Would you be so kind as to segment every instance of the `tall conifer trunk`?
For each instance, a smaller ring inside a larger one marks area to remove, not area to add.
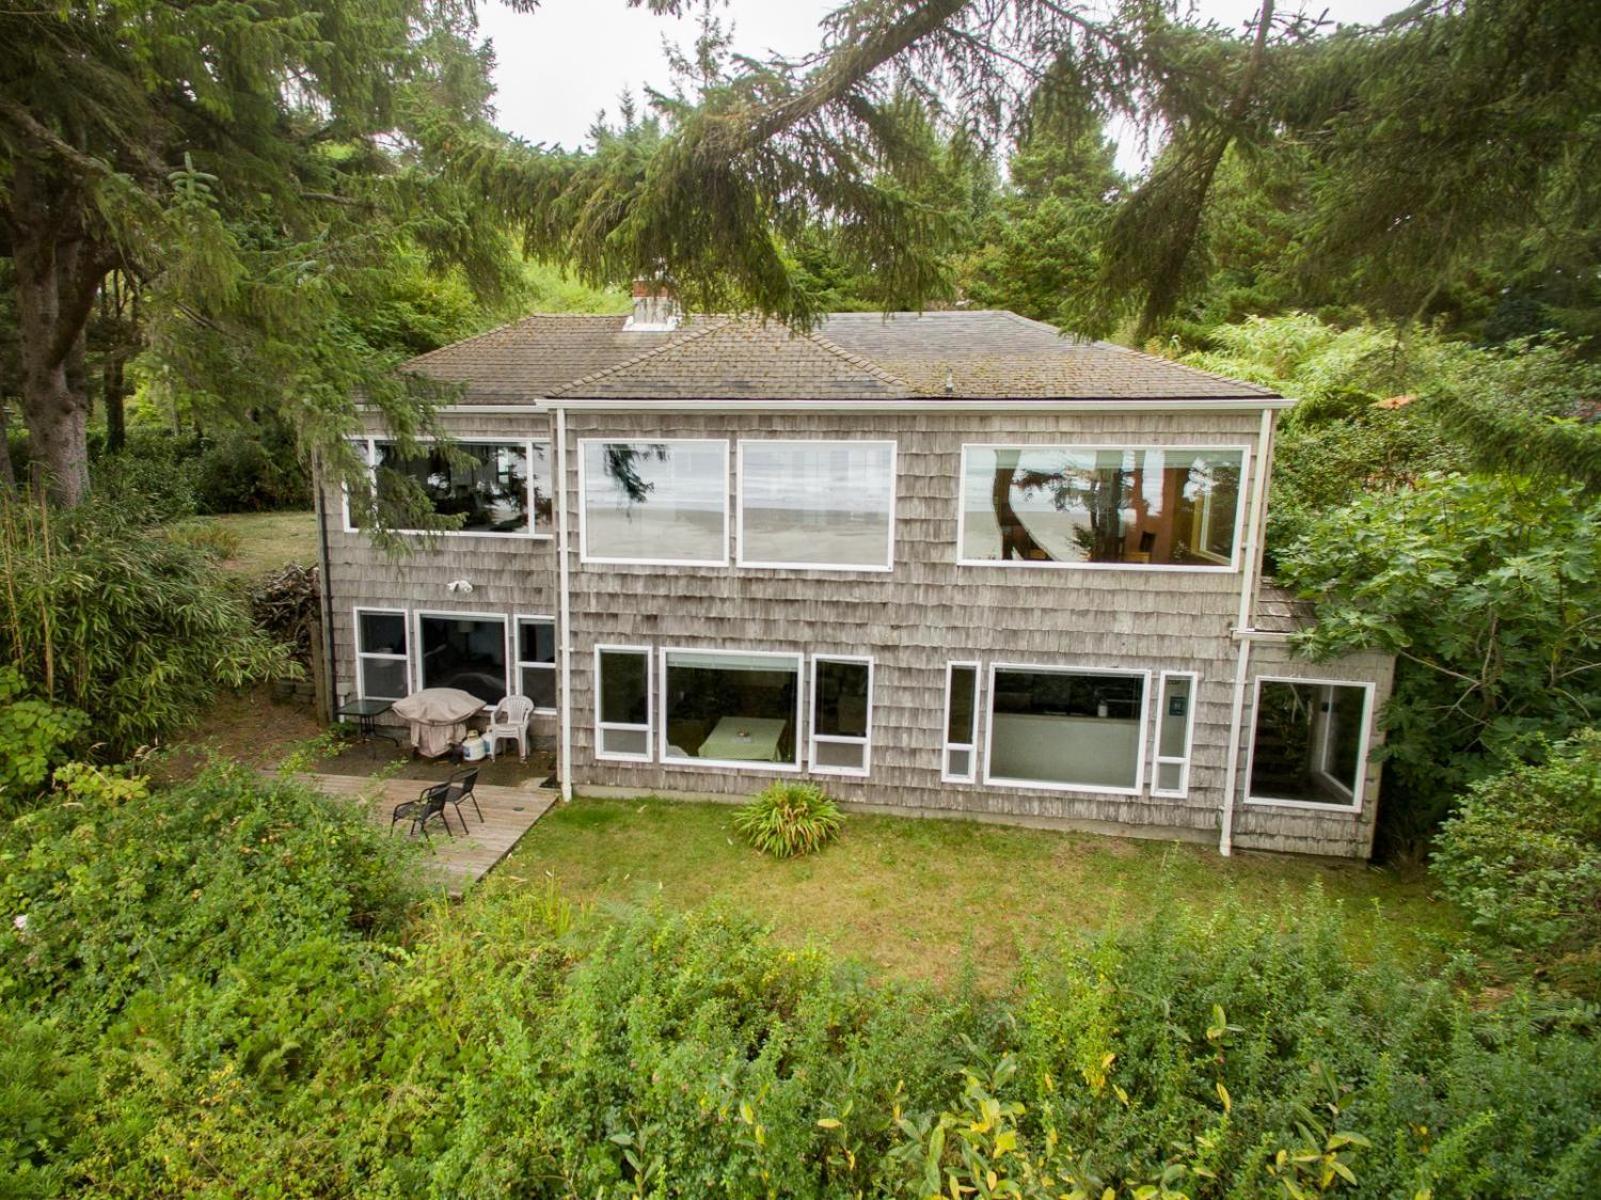
[[[87,429],[89,404],[83,369],[84,338],[96,293],[106,270],[103,253],[68,214],[83,211],[67,187],[41,177],[31,164],[20,158],[14,163],[14,202],[10,232],[15,269],[20,341],[22,409],[28,431],[32,482],[57,503],[70,508],[81,502],[88,489]]]

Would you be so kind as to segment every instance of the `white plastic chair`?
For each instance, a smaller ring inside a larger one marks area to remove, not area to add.
[[[526,759],[528,751],[528,726],[535,707],[533,700],[525,696],[513,695],[504,698],[495,708],[489,726],[484,735],[489,744],[491,761],[495,760],[497,744],[503,737],[517,740],[521,759]]]

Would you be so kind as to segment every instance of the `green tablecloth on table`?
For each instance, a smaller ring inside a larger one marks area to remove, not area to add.
[[[780,744],[787,722],[782,719],[725,717],[721,719],[699,748],[698,758],[732,761],[781,761]]]

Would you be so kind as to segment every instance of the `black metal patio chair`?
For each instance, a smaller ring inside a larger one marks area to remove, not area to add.
[[[417,800],[402,802],[393,809],[390,831],[391,836],[395,826],[400,820],[409,819],[411,823],[407,836],[414,837],[420,830],[425,839],[431,843],[427,828],[428,822],[436,817],[443,824],[448,836],[455,837],[445,812],[445,806],[449,801],[450,783],[432,785],[423,791]]]
[[[454,773],[444,784],[447,789],[446,802],[454,805],[465,832],[467,827],[461,807],[462,800],[471,800],[481,823],[485,821],[474,791],[479,772],[477,767]]]

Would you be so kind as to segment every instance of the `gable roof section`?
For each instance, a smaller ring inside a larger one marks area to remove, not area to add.
[[[413,359],[404,368],[440,380],[464,385],[466,403],[493,405],[554,400],[669,403],[766,401],[841,402],[923,401],[936,408],[941,401],[1241,401],[1248,404],[1281,399],[1267,389],[1103,342],[1066,338],[1049,325],[998,310],[918,313],[836,313],[812,333],[798,334],[781,325],[741,317],[701,316],[667,332],[628,332],[623,316],[537,315]]]
[[[625,332],[623,315],[552,314],[531,316],[411,359],[401,368],[445,382],[464,384],[468,403],[528,403],[573,380],[631,359],[682,336],[676,332]]]
[[[797,334],[780,325],[716,317],[669,344],[650,350],[623,364],[604,369],[552,391],[551,398],[627,399],[780,399],[863,400],[912,397],[915,393],[903,382],[871,362],[848,353],[817,335]]]

